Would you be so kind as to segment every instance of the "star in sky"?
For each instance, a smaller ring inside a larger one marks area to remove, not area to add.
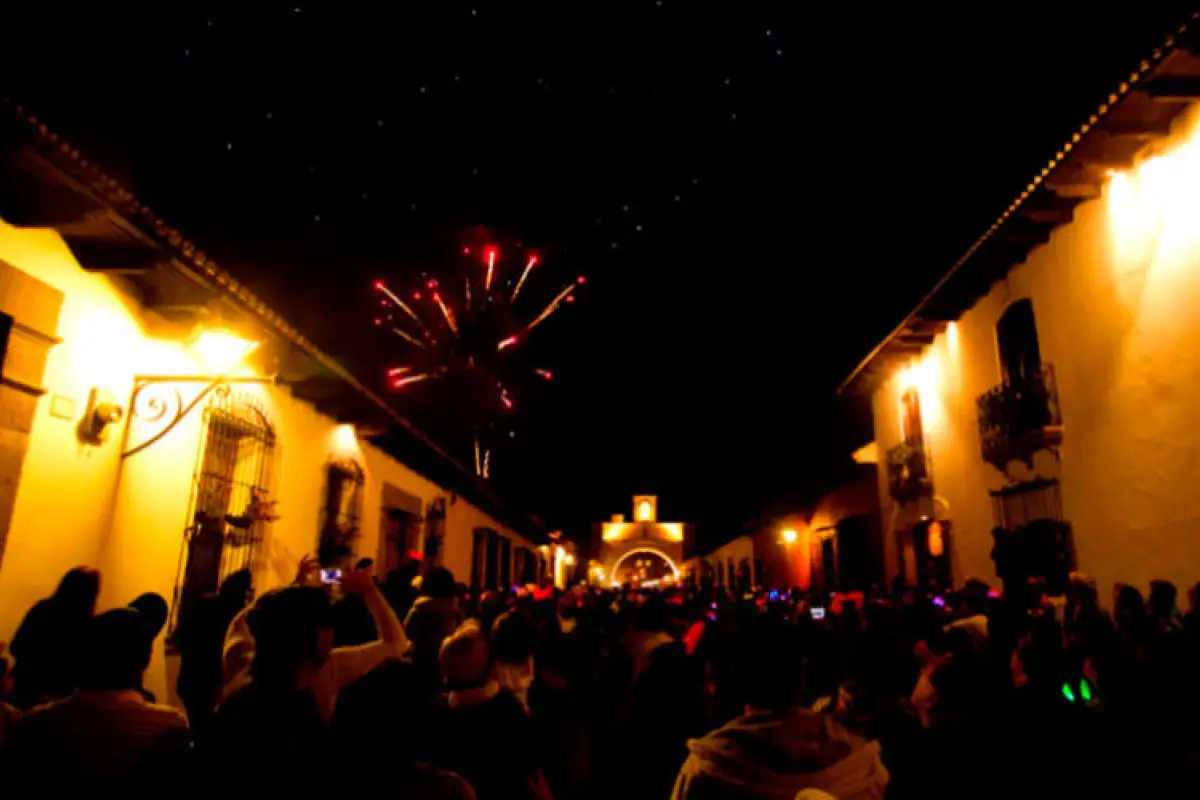
[[[420,130],[426,125],[439,126],[445,117],[462,117],[465,109],[441,105],[431,106],[424,110],[406,108],[394,102],[377,102],[364,95],[362,104],[367,112],[375,111],[373,118],[376,128],[383,129],[386,125],[384,116],[376,113],[386,107],[399,112],[406,120],[401,130],[393,134],[397,139],[384,144],[384,148],[405,147],[409,132]],[[301,37],[300,41],[288,42],[285,48],[293,59],[311,52],[303,43],[304,38],[313,34],[302,31],[292,31],[279,35],[285,38],[289,36]],[[214,77],[227,71],[233,64],[221,64],[221,57],[229,57],[223,52],[212,52],[212,61],[205,66],[206,72],[196,77],[202,81],[209,77]],[[345,159],[334,156],[335,172],[342,173],[347,169],[356,169],[357,159],[348,164]],[[322,105],[322,86],[325,82],[316,79],[312,94],[312,104],[318,107]],[[341,117],[350,123],[356,110],[354,105],[346,105],[344,100],[339,100]],[[661,93],[658,76],[646,82],[646,92],[653,97]],[[619,92],[618,82],[611,80],[601,85],[608,96],[615,99]],[[544,91],[550,87],[544,72],[533,75],[534,85]],[[479,136],[476,142],[468,144],[468,150],[487,149],[488,136]],[[729,91],[733,86],[733,78],[727,73],[722,75],[718,73],[720,86]],[[416,85],[416,94],[423,97],[430,95],[430,86],[427,81]],[[683,203],[685,198],[680,191],[667,191],[673,205]],[[731,62],[724,65],[744,72],[753,68],[753,64]],[[502,85],[502,78],[497,78],[487,82],[486,91],[493,92]],[[733,108],[726,111],[728,122],[739,122],[741,113]],[[454,84],[462,83],[462,72],[455,70],[446,76]],[[472,165],[469,174],[472,179],[480,179],[481,171],[479,165]],[[261,112],[267,121],[275,121],[276,111],[272,108]],[[644,186],[634,186],[635,192],[648,196],[655,193]],[[767,37],[773,40],[778,38],[775,27],[766,27],[765,32]],[[211,31],[216,27],[212,17],[204,18],[204,28]],[[675,91],[686,90],[686,84],[681,86],[678,80],[668,80]],[[296,124],[302,126],[307,124],[304,113],[296,113]],[[335,185],[351,177],[339,173],[331,183]],[[479,18],[479,7],[469,7],[470,18]],[[225,148],[228,153],[233,150],[232,136],[225,139]],[[316,177],[316,167],[310,164],[306,170],[310,178]],[[699,187],[699,179],[694,175],[687,181],[693,187]],[[304,6],[293,6],[292,11],[296,16],[304,12]],[[320,218],[320,214],[312,210],[309,215],[315,224]],[[621,203],[621,212],[630,213],[630,203]],[[319,22],[323,22],[328,13],[323,10],[316,16]],[[504,25],[503,18],[492,18],[492,25]],[[473,98],[464,96],[460,102],[467,104],[473,102]],[[636,233],[645,232],[641,223],[633,228]],[[418,202],[409,202],[409,210],[415,212]],[[585,89],[587,85],[576,82],[575,90]],[[645,212],[652,216],[659,212],[649,207]],[[311,201],[315,202],[322,199],[321,195],[311,195]],[[782,55],[782,47],[773,49],[777,57]],[[229,24],[237,32],[238,22],[234,21]],[[459,32],[458,37],[470,36],[470,32]],[[665,4],[659,0],[655,7],[662,8]],[[491,61],[488,66],[495,69],[497,62]],[[289,131],[287,135],[297,135],[298,131]],[[263,145],[256,142],[251,146],[258,147]],[[668,88],[668,98],[673,89]],[[568,98],[578,96],[569,93]],[[361,143],[355,143],[355,147],[361,147]],[[226,135],[235,131],[229,130]]]

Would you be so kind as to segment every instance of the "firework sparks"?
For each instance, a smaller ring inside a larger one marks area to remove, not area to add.
[[[396,335],[420,348],[424,348],[426,346],[423,342],[407,332],[397,327],[393,327],[392,330]]]
[[[392,383],[392,388],[396,389],[400,389],[406,386],[435,377],[434,373],[422,373],[414,375],[395,378]]]
[[[560,305],[576,289],[576,284],[571,284],[564,289],[546,306],[544,310],[525,327],[525,332],[529,332],[553,313]]]
[[[517,282],[510,299],[510,302],[515,302],[520,291],[531,271],[537,265],[539,258],[535,255],[531,255],[526,265]]]
[[[410,317],[420,326],[424,329],[424,324],[414,310],[409,306],[397,295],[389,289],[385,283],[378,280],[375,284],[375,288],[379,291],[398,308],[403,311]]]
[[[455,316],[445,303],[440,293],[435,291],[433,298],[435,302],[441,311],[444,318],[447,324],[456,337],[460,336]]]
[[[549,382],[554,376],[549,369],[521,363],[525,337],[564,304],[573,301],[576,290],[586,282],[582,275],[557,293],[541,311],[530,320],[517,318],[514,303],[521,294],[534,294],[532,275],[544,271],[540,255],[529,253],[523,256],[524,266],[515,282],[508,281],[511,291],[498,287],[504,276],[501,249],[493,245],[463,248],[461,253],[474,263],[461,284],[445,275],[446,286],[461,286],[462,294],[439,286],[438,278],[423,275],[422,285],[402,291],[412,304],[407,303],[383,281],[375,282],[385,308],[396,307],[420,327],[418,332],[409,325],[396,326],[385,309],[375,324],[390,329],[393,334],[421,351],[411,362],[387,369],[387,382],[396,391],[416,383],[455,375],[456,402],[474,430],[473,452],[476,475],[490,477],[491,432],[502,416],[515,411],[514,395],[510,391],[532,375]],[[475,283],[481,261],[485,271],[479,284]],[[437,311],[421,309],[421,303],[429,302]],[[421,314],[430,320],[428,327]]]
[[[497,249],[490,246],[487,250],[487,269],[485,283],[485,295],[489,293],[494,274],[498,253]]]

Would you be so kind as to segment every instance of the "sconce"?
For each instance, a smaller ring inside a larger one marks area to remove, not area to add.
[[[103,443],[108,426],[118,422],[124,417],[124,409],[116,403],[111,393],[105,390],[97,388],[92,388],[89,394],[89,398],[86,410],[77,427],[77,435],[80,440],[89,444],[98,445]]]
[[[151,424],[166,420],[156,433],[140,443],[123,450],[121,459],[136,455],[159,441],[169,433],[212,392],[228,392],[230,384],[252,383],[269,384],[277,382],[275,377],[232,376],[228,374],[259,346],[259,342],[245,339],[223,330],[201,331],[191,349],[214,373],[203,375],[146,375],[136,376],[130,403],[131,415]],[[197,384],[202,387],[189,402],[185,402],[178,387],[182,384]],[[157,387],[165,387],[169,390],[164,397],[150,392]]]

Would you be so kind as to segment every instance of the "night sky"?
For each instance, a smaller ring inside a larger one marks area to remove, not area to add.
[[[659,493],[662,517],[697,522],[702,546],[720,542],[779,494],[813,486],[871,434],[863,403],[833,395],[837,384],[1002,210],[1097,105],[1184,16],[1169,3],[991,5],[988,15],[942,4],[871,11],[857,4],[703,3],[680,0],[513,2],[171,3],[147,14],[110,3],[68,13],[53,3],[7,12],[0,85],[124,181],[146,203],[351,368],[385,389],[380,360],[403,364],[404,347],[373,329],[375,279],[416,288],[422,272],[461,276],[463,243],[492,237],[509,253],[516,242],[544,253],[536,291],[550,294],[581,273],[589,278],[578,297],[529,339],[529,363],[553,369],[555,380],[518,387],[513,440],[494,454],[492,479],[506,496],[573,534],[627,506],[634,491]],[[454,398],[431,382],[394,395],[396,405],[467,462],[471,442]],[[509,279],[522,265],[502,260]]]

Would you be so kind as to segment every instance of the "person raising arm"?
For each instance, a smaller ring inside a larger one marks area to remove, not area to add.
[[[402,624],[374,581],[368,568],[345,572],[340,585],[344,594],[361,595],[378,631],[379,639],[364,645],[334,648],[329,659],[317,674],[311,689],[323,717],[328,721],[332,715],[338,693],[343,687],[388,659],[404,657],[409,648],[409,641]],[[223,653],[224,684],[221,698],[226,697],[249,680],[249,670],[254,654],[254,640],[247,621],[248,608],[235,617],[227,633]],[[299,585],[309,585],[318,567],[316,560],[306,555],[300,562],[295,583]]]

